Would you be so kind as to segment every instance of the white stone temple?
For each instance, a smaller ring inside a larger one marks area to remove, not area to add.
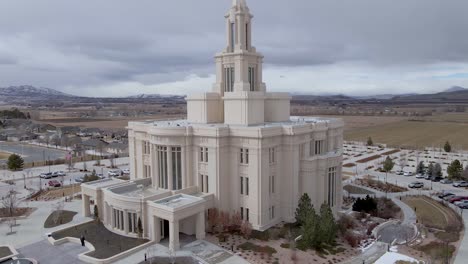
[[[233,0],[232,6],[225,16],[226,46],[222,52],[216,55],[216,81],[211,92],[189,95],[187,99],[187,120],[132,122],[128,124],[131,174],[130,181],[108,179],[82,184],[84,215],[89,216],[91,212],[90,200],[94,200],[99,210],[102,221],[109,230],[127,236],[137,237],[137,219],[141,217],[144,237],[158,242],[168,237],[170,249],[179,249],[179,232],[203,239],[205,235],[205,224],[208,209],[214,208],[231,213],[237,212],[257,230],[265,230],[281,222],[293,222],[299,198],[304,193],[308,193],[316,209],[326,202],[336,211],[341,206],[342,196],[341,176],[343,125],[342,120],[307,117],[290,117],[290,97],[288,93],[268,93],[262,74],[263,57],[252,44],[252,16],[244,0]]]

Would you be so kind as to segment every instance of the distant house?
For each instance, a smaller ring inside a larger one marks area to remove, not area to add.
[[[128,143],[115,142],[111,142],[107,147],[106,150],[108,153],[117,154],[119,155],[128,153]]]
[[[83,128],[85,129],[81,129],[80,133],[83,134],[87,135],[85,136],[97,137],[101,137],[102,135],[102,131],[100,129],[96,128]]]
[[[76,134],[80,132],[80,128],[75,126],[67,126],[63,127],[59,127],[58,126],[57,131],[60,136],[65,135]]]
[[[81,147],[86,151],[87,150],[104,153],[106,150],[109,143],[100,139],[97,139],[91,138],[81,143]]]
[[[15,142],[24,141],[34,140],[38,138],[39,137],[37,134],[29,132],[19,132],[15,131],[13,132],[9,132],[5,135],[7,139],[7,141]]]

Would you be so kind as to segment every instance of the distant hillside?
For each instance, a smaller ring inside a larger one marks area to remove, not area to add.
[[[468,90],[468,89],[463,87],[458,86],[454,86],[442,92],[444,93],[448,93],[461,91]]]
[[[0,88],[0,96],[13,97],[27,97],[31,98],[34,97],[42,97],[40,98],[47,97],[74,97],[74,96],[49,88],[44,88],[40,87],[40,88],[32,86],[25,85],[23,86],[12,86],[4,88]]]
[[[399,102],[414,102],[437,103],[468,103],[468,89],[454,89],[453,91],[437,93],[433,94],[423,94],[408,96],[397,96],[392,99],[392,101]]]

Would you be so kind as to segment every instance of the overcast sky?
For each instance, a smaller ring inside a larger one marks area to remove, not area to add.
[[[210,90],[214,79],[214,54],[224,48],[225,28],[224,15],[231,5],[231,0],[137,0],[87,0],[75,1],[53,0],[1,0],[0,5],[0,87],[28,84],[52,88],[72,94],[91,96],[123,96],[144,93],[183,94]],[[264,81],[270,91],[305,92],[315,94],[342,94],[357,95],[440,91],[455,85],[468,87],[468,0],[291,0],[246,0],[254,16],[253,41],[258,51],[265,55]]]

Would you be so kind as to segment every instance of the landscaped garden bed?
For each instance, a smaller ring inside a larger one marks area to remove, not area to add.
[[[447,258],[452,259],[457,246],[459,246],[460,235],[463,229],[463,222],[460,216],[452,209],[444,204],[444,202],[440,202],[425,196],[409,196],[402,199],[408,205],[415,210],[415,211],[420,228],[425,235],[420,244],[412,246],[412,249],[419,251],[421,255],[435,263],[443,263]]]
[[[375,193],[366,189],[351,185],[346,185],[342,188],[350,194],[359,194],[370,195],[374,195]]]
[[[0,208],[0,218],[7,217],[16,217],[27,216],[31,214],[36,208],[22,207],[18,208],[15,208],[12,212],[12,214],[11,214],[9,209],[7,208]]]
[[[374,155],[369,157],[356,161],[358,163],[364,163],[374,160],[378,159],[382,157],[381,155]]]
[[[354,183],[358,185],[360,185],[377,190],[383,192],[393,193],[404,192],[408,191],[408,189],[407,188],[398,186],[390,183],[386,183],[376,180],[368,178],[363,178],[365,179],[357,179]]]
[[[72,221],[74,216],[78,213],[76,212],[64,210],[56,210],[50,214],[44,223],[44,228],[51,228],[66,224]]]
[[[397,153],[401,151],[397,149],[394,150],[388,151],[381,154],[383,156],[391,155]]]
[[[149,240],[145,239],[132,238],[116,234],[106,229],[101,222],[92,221],[87,223],[72,227],[52,233],[52,237],[56,240],[68,237],[81,238],[79,237],[84,236],[86,241],[94,245],[95,251],[87,254],[88,256],[100,259],[105,259],[121,253],[128,250],[149,242]]]
[[[13,254],[10,249],[11,248],[7,247],[3,246],[4,247],[0,247],[0,259],[6,257],[11,256]]]

